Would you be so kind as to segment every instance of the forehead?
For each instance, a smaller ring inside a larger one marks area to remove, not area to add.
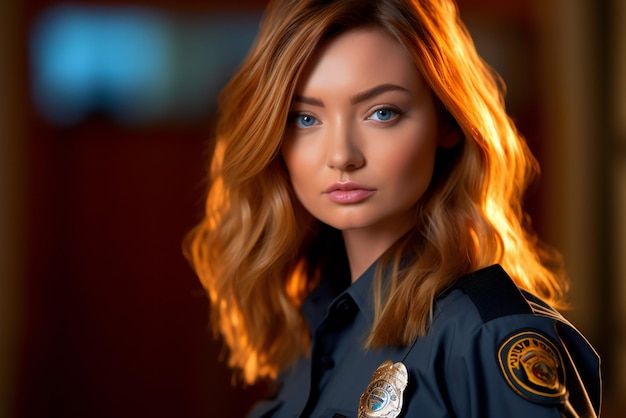
[[[342,33],[322,44],[309,62],[300,78],[299,90],[326,84],[341,85],[360,81],[365,84],[379,83],[387,81],[410,82],[420,78],[418,70],[412,58],[402,44],[396,39],[379,28],[356,28]]]

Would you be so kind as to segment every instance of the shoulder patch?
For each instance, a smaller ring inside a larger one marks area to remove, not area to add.
[[[476,307],[484,322],[504,316],[519,314],[534,313],[525,297],[509,276],[500,265],[493,265],[462,277],[457,282],[455,286],[465,291]]]
[[[545,335],[533,330],[526,330],[517,333],[505,339],[500,345],[498,352],[498,357],[500,368],[507,382],[515,392],[531,402],[547,405],[560,405],[567,399],[567,390],[565,384],[565,371],[562,356],[556,345]]]

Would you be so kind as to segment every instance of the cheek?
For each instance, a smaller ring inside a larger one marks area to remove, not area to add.
[[[434,164],[437,145],[435,139],[429,139],[416,145],[415,143],[405,147],[399,147],[388,154],[383,166],[387,167],[387,173],[388,178],[394,185],[394,192],[398,198],[404,197],[413,201],[419,200],[428,187],[432,179],[434,168]]]
[[[312,174],[311,168],[313,164],[311,154],[302,149],[302,147],[297,147],[291,144],[286,144],[281,147],[281,150],[283,160],[289,176],[289,180],[299,200],[302,200],[302,193],[312,186],[309,183],[311,182]]]
[[[309,134],[306,138],[301,138],[296,135],[294,137],[288,136],[285,138],[281,147],[281,153],[287,168],[292,176],[300,172],[314,165],[317,161],[319,153],[319,148],[315,145],[320,141],[316,141],[317,138],[313,135]]]
[[[372,150],[371,156],[375,158],[384,159],[380,165],[387,167],[391,171],[396,172],[397,177],[401,178],[406,177],[410,178],[410,175],[430,173],[434,167],[434,163],[437,146],[437,140],[435,132],[431,129],[425,129],[414,128],[399,133],[396,137],[386,141],[380,141],[381,146],[377,149]]]
[[[293,177],[293,168],[297,166],[296,162],[297,158],[296,154],[295,154],[292,146],[286,145],[282,145],[281,150],[282,158],[290,178]]]
[[[430,152],[414,154],[414,158],[406,158],[411,154],[404,154],[395,161],[395,176],[398,186],[404,188],[408,191],[414,192],[422,192],[430,183],[432,176],[434,165],[434,153],[431,159]]]

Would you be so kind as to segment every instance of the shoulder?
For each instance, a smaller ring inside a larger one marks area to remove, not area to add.
[[[455,285],[437,299],[430,333],[437,351],[442,370],[453,387],[447,388],[454,393],[463,392],[464,385],[477,384],[495,393],[502,391],[502,398],[518,399],[532,404],[559,407],[573,398],[587,400],[573,406],[577,410],[599,410],[600,398],[599,358],[585,338],[556,310],[537,297],[519,289],[500,265],[494,265],[460,278]],[[464,401],[471,403],[469,394]],[[480,403],[489,404],[490,400],[484,400]]]
[[[505,332],[519,327],[543,325],[552,328],[554,321],[567,322],[559,312],[536,296],[522,290],[516,285],[504,269],[499,265],[493,265],[459,278],[453,285],[435,299],[431,328],[436,332],[442,328],[456,327],[461,332],[468,334],[475,332],[489,324],[489,329],[493,332]]]
[[[536,296],[519,289],[504,269],[499,265],[493,265],[461,277],[452,288],[461,290],[471,301],[480,316],[481,320],[485,323],[501,317],[520,315],[534,315],[547,317],[552,319],[566,321],[560,313]]]

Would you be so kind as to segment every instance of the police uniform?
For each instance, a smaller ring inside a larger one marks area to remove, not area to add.
[[[556,311],[534,296],[520,291],[502,268],[495,265],[465,276],[435,300],[433,320],[426,335],[417,339],[412,346],[365,350],[362,346],[373,320],[371,289],[375,268],[375,263],[352,286],[336,277],[328,277],[309,295],[302,309],[312,331],[311,356],[298,359],[296,364],[279,377],[280,388],[272,399],[261,402],[250,413],[249,417],[422,417],[523,418],[594,417],[599,414],[601,396],[599,357],[583,336]]]

